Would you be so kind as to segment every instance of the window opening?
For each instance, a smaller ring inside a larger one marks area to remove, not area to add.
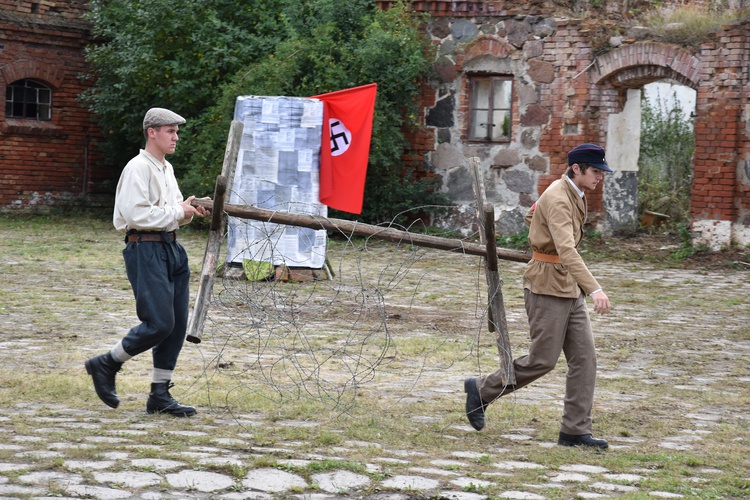
[[[510,140],[511,132],[511,125],[512,81],[511,77],[491,76],[484,77],[471,77],[471,101],[469,135],[469,140],[473,141],[496,142],[502,142]]]
[[[28,79],[24,79],[15,81],[6,87],[6,109],[5,116],[9,118],[17,118],[46,121],[51,120],[51,102],[52,90],[45,85],[34,80]]]

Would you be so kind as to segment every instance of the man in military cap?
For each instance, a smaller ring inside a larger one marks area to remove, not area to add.
[[[467,419],[476,430],[481,430],[485,425],[484,412],[487,406],[498,398],[523,387],[554,369],[561,353],[565,354],[568,367],[562,422],[557,444],[564,446],[585,446],[600,449],[608,448],[607,440],[594,438],[592,434],[592,414],[596,369],[596,352],[585,297],[592,297],[595,312],[605,314],[611,310],[610,300],[587,268],[576,248],[582,239],[587,207],[584,191],[594,189],[603,180],[605,172],[613,172],[606,163],[604,148],[587,142],[574,148],[568,154],[568,169],[562,177],[551,184],[526,214],[526,221],[529,226],[529,242],[533,252],[524,274],[524,299],[530,327],[530,346],[528,354],[513,360],[517,384],[511,386],[505,384],[503,369],[491,374],[464,380]]]
[[[135,326],[107,353],[93,357],[85,362],[85,368],[92,377],[96,393],[104,403],[116,409],[120,402],[116,392],[115,376],[125,362],[143,352],[151,349],[153,361],[152,384],[146,407],[148,414],[165,413],[180,417],[195,415],[195,407],[180,405],[170,394],[172,376],[185,338],[189,311],[189,270],[187,253],[177,239],[177,228],[190,222],[194,216],[204,217],[208,214],[204,208],[191,206],[194,195],[184,200],[177,183],[172,166],[166,159],[166,155],[174,153],[178,138],[179,125],[186,123],[184,118],[168,109],[154,108],[148,110],[143,121],[143,133],[146,141],[145,148],[124,167],[117,186],[113,222],[116,229],[125,233],[126,246],[123,252],[127,275],[135,295],[137,316],[141,322]]]

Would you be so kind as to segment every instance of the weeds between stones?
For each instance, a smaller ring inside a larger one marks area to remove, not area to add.
[[[228,343],[222,352],[213,345],[214,331],[200,346],[186,344],[177,375],[176,397],[200,408],[200,416],[183,422],[144,414],[151,358],[137,356],[118,376],[118,390],[123,400],[120,410],[109,410],[96,398],[82,360],[111,346],[136,320],[121,257],[122,241],[106,219],[89,218],[0,216],[0,260],[3,270],[3,299],[0,303],[0,403],[4,409],[0,423],[5,445],[0,448],[0,462],[11,464],[31,461],[36,469],[67,471],[66,461],[106,461],[110,453],[128,451],[140,457],[199,464],[201,450],[217,447],[217,440],[241,461],[234,478],[251,468],[279,464],[289,457],[318,454],[340,458],[345,469],[357,470],[376,459],[389,458],[385,468],[371,477],[392,475],[413,467],[434,468],[433,461],[455,459],[454,453],[477,452],[471,466],[473,475],[494,478],[492,485],[472,488],[490,496],[529,483],[539,484],[538,494],[559,495],[552,479],[572,463],[605,469],[600,475],[632,474],[642,478],[605,478],[644,491],[667,491],[690,496],[742,497],[748,490],[747,416],[750,412],[750,325],[747,271],[711,261],[690,262],[621,260],[616,247],[634,242],[610,241],[611,254],[600,248],[591,264],[616,306],[611,316],[591,315],[600,359],[594,416],[597,434],[608,439],[614,448],[605,454],[554,447],[564,384],[565,360],[547,377],[489,408],[486,427],[480,434],[467,428],[460,385],[465,376],[495,369],[497,353],[483,313],[484,274],[478,259],[429,250],[415,255],[413,249],[371,244],[358,262],[361,290],[383,274],[384,263],[412,258],[408,272],[384,296],[391,343],[387,357],[339,408],[326,399],[303,394],[278,401],[279,391],[251,377],[245,346]],[[524,353],[528,343],[520,280],[523,264],[501,264],[509,329],[516,357]],[[352,302],[328,300],[329,311],[311,298],[310,306],[322,308],[310,346],[315,352],[338,339]],[[205,242],[205,233],[188,229],[180,235],[189,252],[194,278],[199,275]],[[309,478],[319,465],[302,464],[287,466]],[[509,460],[540,464],[541,469],[515,469]],[[236,370],[218,367],[217,352]],[[200,465],[227,473],[227,465]],[[211,320],[219,332],[223,319],[216,316]],[[1,475],[11,478],[22,475],[10,469]],[[19,457],[18,443],[31,452]],[[397,461],[408,456],[409,465]]]

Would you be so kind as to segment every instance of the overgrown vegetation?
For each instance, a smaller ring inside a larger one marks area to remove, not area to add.
[[[669,215],[673,224],[689,224],[690,194],[693,173],[692,157],[695,146],[695,140],[692,120],[685,120],[684,110],[676,98],[674,107],[667,107],[665,99],[659,96],[654,106],[644,97],[641,104],[642,114],[638,188],[639,208],[640,216],[645,210]]]
[[[670,8],[662,8],[648,11],[644,18],[644,22],[654,37],[665,42],[697,49],[709,33],[716,31],[721,26],[747,17],[747,13],[732,11],[717,5],[715,9],[709,9],[692,7]]]
[[[503,248],[523,250],[529,250],[528,234],[528,230],[525,230],[514,234],[501,236],[497,238],[497,242],[499,247]]]
[[[448,204],[448,200],[436,191],[434,184],[415,180],[400,161],[408,145],[404,132],[417,125],[415,107],[419,81],[427,73],[434,50],[421,29],[424,19],[411,15],[404,4],[396,3],[387,11],[377,9],[371,0],[338,1],[334,0],[268,0],[240,4],[227,0],[189,0],[172,5],[145,1],[115,2],[92,0],[90,14],[98,44],[88,49],[88,60],[95,68],[95,84],[84,99],[99,117],[106,136],[106,156],[121,168],[142,144],[141,124],[144,111],[151,106],[169,107],[189,119],[182,130],[180,146],[171,158],[185,194],[210,195],[221,166],[235,100],[238,95],[310,96],[374,82],[379,84],[363,213],[360,218],[369,222],[382,222],[412,206]],[[332,213],[333,217],[347,218],[346,214]]]
[[[671,259],[680,261],[692,257],[700,252],[707,253],[711,252],[711,250],[706,244],[693,245],[692,236],[688,225],[678,225],[677,229],[681,242],[679,245],[678,249],[673,252],[670,257]]]

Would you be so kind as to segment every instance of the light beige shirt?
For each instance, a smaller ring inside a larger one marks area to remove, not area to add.
[[[177,229],[180,225],[189,223],[190,219],[184,221],[185,215],[180,203],[184,200],[177,183],[172,166],[167,160],[163,164],[154,156],[142,149],[139,154],[128,163],[121,174],[116,191],[113,224],[118,231],[138,230],[145,231],[171,231]]]

